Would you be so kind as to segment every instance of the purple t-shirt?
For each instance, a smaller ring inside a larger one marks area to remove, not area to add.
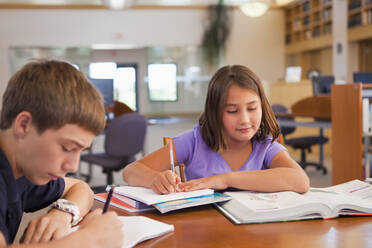
[[[234,171],[231,168],[218,152],[213,152],[204,141],[201,135],[200,125],[196,125],[193,129],[185,132],[173,138],[174,142],[175,150],[178,162],[185,164],[185,172],[187,180],[189,180],[221,174]],[[277,142],[271,143],[272,138],[268,137],[264,140],[259,142],[255,141],[253,143],[253,149],[248,159],[238,171],[248,171],[268,169],[272,158],[279,152],[287,149]]]

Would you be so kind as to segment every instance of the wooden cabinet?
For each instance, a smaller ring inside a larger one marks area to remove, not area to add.
[[[333,185],[356,179],[364,180],[363,167],[362,162],[363,164],[362,125],[362,97],[366,95],[372,95],[372,84],[368,84],[352,83],[354,84],[336,85],[332,85],[332,96],[331,100],[332,110],[332,180]]]

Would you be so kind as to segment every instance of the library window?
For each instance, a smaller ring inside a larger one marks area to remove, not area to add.
[[[105,95],[110,94],[112,98],[116,101],[123,102],[133,110],[136,111],[138,107],[137,104],[137,99],[136,74],[137,66],[133,64],[134,65],[128,65],[118,64],[114,62],[100,62],[96,63],[89,63],[89,77],[94,80],[91,80],[98,90],[103,94],[104,98],[110,98]],[[106,86],[102,86],[103,82],[99,82],[101,86],[97,87],[99,85],[95,82],[100,79],[101,80],[106,80]],[[107,92],[109,88],[111,92]],[[110,83],[109,78],[111,81]]]
[[[149,99],[152,101],[177,101],[177,66],[174,64],[148,64],[148,81]]]

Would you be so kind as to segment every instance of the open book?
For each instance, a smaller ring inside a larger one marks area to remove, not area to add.
[[[174,226],[169,224],[154,220],[150,218],[142,216],[119,216],[118,218],[123,222],[123,226],[124,242],[121,248],[130,248],[143,241],[157,237],[170,232],[174,231]],[[78,226],[71,229],[71,231],[76,231],[78,228]]]
[[[216,203],[217,208],[235,224],[257,223],[299,220],[321,218],[326,219],[331,218],[335,218],[341,215],[372,215],[372,185],[358,180],[354,180],[349,182],[326,188],[311,188],[306,194],[300,194],[288,191],[272,193],[262,193],[245,191],[229,192],[224,192],[234,199],[223,203]]]

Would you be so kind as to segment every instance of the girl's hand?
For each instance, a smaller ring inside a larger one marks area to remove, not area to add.
[[[180,177],[176,174],[170,170],[168,170],[157,173],[152,182],[150,186],[153,191],[158,194],[167,194],[177,192],[181,191],[180,190],[178,186],[181,181]]]
[[[226,189],[228,186],[226,182],[226,174],[222,174],[218,175],[209,177],[191,180],[187,182],[183,183],[180,184],[179,187],[181,191],[192,191],[202,189],[206,189],[210,188],[220,190]]]

